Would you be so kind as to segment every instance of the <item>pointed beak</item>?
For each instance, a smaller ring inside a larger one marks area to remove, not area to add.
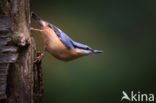
[[[31,12],[31,14],[32,18],[38,22],[41,26],[46,26],[47,23],[40,17],[33,12]]]
[[[36,20],[37,21],[43,20],[33,12],[31,12],[31,14],[32,18]]]

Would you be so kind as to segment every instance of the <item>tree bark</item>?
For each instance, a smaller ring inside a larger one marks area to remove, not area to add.
[[[30,26],[30,13],[29,0],[1,0],[0,3],[0,103],[43,103],[43,92],[42,75],[41,62],[34,62],[35,59],[39,54],[36,53],[36,47],[34,39],[31,37]]]

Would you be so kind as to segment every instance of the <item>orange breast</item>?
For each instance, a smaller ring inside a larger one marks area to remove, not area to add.
[[[47,48],[51,48],[53,51],[57,51],[58,52],[63,50],[67,50],[66,46],[64,45],[56,34],[53,30],[54,29],[48,28],[50,27],[45,27],[43,30],[42,34],[43,34],[44,41],[47,47]]]
[[[43,29],[42,36],[43,36],[45,45],[48,52],[57,58],[64,61],[68,61],[82,56],[84,55],[84,53],[78,49],[72,50],[68,49],[62,42],[53,30],[54,29],[52,29],[48,27],[44,27]]]

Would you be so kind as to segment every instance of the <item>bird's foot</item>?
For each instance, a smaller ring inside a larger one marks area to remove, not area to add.
[[[29,28],[32,30],[30,31],[37,31],[42,32],[43,30],[32,28],[34,27]]]
[[[39,62],[40,62],[44,55],[45,54],[39,51],[37,51],[37,56],[34,61],[34,63]]]

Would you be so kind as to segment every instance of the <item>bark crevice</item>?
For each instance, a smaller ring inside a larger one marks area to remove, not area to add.
[[[38,62],[34,63],[35,58],[40,54],[36,54],[36,47],[35,42],[31,36],[30,27],[30,11],[29,0],[1,0],[0,3],[0,103],[43,103],[43,90],[42,77],[41,62]]]

